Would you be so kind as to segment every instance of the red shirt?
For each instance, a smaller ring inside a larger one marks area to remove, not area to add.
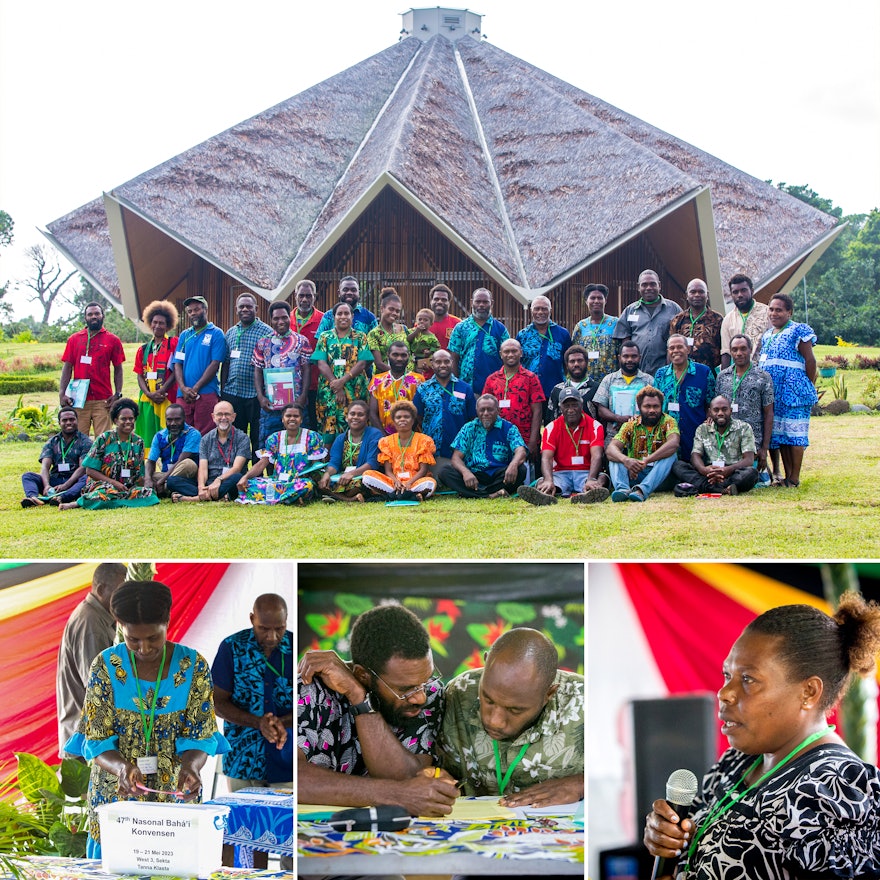
[[[447,314],[445,318],[439,321],[434,322],[428,330],[438,338],[441,348],[448,349],[450,337],[454,326],[459,323],[461,319],[452,315]]]
[[[169,337],[164,337],[157,350],[153,350],[153,338],[138,349],[133,367],[133,371],[137,374],[144,375],[155,372],[160,386],[168,376],[168,370],[174,371],[172,360],[177,345],[178,337]],[[176,382],[172,382],[167,392],[167,400],[174,402],[177,397],[177,387]]]
[[[553,471],[588,471],[590,467],[590,451],[592,447],[604,448],[604,430],[600,423],[584,413],[579,424],[574,430],[568,428],[562,415],[549,424],[544,431],[541,447],[542,451],[549,450],[554,452]],[[584,460],[577,463],[571,462],[576,455]]]
[[[305,323],[301,323],[297,315],[297,310],[295,309],[291,312],[292,324],[292,329],[304,336],[308,339],[312,351],[315,351],[316,333],[319,325],[323,317],[324,313],[314,308],[309,319]],[[310,384],[309,390],[313,391],[317,390],[319,371],[313,367],[311,371]]]
[[[501,417],[517,426],[525,443],[528,444],[531,431],[532,417],[531,403],[542,402],[546,399],[539,379],[536,374],[519,365],[517,373],[508,381],[502,368],[488,376],[482,394],[492,394],[499,399],[499,413]],[[504,402],[509,400],[509,405]]]
[[[72,379],[90,379],[86,400],[106,400],[114,394],[111,385],[111,366],[117,366],[125,361],[125,355],[120,338],[103,328],[89,338],[89,332],[87,328],[73,334],[68,340],[62,358],[62,362],[72,364],[73,370]],[[83,363],[81,359],[84,355],[91,358],[91,363]]]

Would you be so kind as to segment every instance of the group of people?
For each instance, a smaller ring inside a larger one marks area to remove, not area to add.
[[[60,754],[90,762],[88,856],[100,857],[100,830],[96,807],[120,800],[189,802],[201,800],[201,771],[209,756],[220,756],[230,792],[247,787],[293,787],[292,709],[293,703],[293,633],[287,629],[287,604],[281,595],[267,593],[256,598],[248,627],[223,639],[211,664],[195,650],[168,640],[172,601],[171,589],[156,581],[127,581],[125,565],[105,562],[96,567],[90,591],[69,618],[60,644],[56,687]],[[255,867],[266,867],[265,853],[256,852]],[[224,733],[218,731],[217,717],[224,720]],[[227,851],[223,864],[233,864]]]
[[[488,651],[483,668],[467,670],[445,684],[434,664],[428,635],[418,618],[402,606],[383,604],[361,614],[352,627],[348,662],[331,651],[306,651],[300,662],[298,682],[298,798],[301,803],[354,806],[399,805],[413,816],[438,817],[450,814],[457,796],[488,795],[509,807],[570,804],[583,798],[583,679],[558,669],[554,644],[536,630],[518,626],[501,634]],[[722,732],[731,746],[705,776],[688,818],[682,819],[664,799],[654,802],[643,838],[650,853],[667,861],[657,877],[669,877],[677,859],[679,878],[712,878],[880,877],[880,770],[850,751],[828,719],[853,677],[872,675],[880,652],[880,607],[848,592],[832,617],[810,605],[777,606],[753,619],[728,652],[717,697]]]
[[[482,287],[472,292],[471,314],[461,320],[449,313],[453,291],[443,283],[434,286],[412,329],[401,322],[402,302],[394,288],[383,289],[379,317],[360,305],[359,283],[349,275],[339,283],[338,302],[324,314],[315,308],[315,284],[305,279],[296,288],[296,307],[277,301],[269,307],[270,326],[257,319],[255,295],[244,292],[235,303],[239,321],[225,333],[207,320],[208,301],[196,295],[183,302],[189,326],[179,337],[168,337],[179,316],[171,302],[152,302],[143,313],[154,337],[138,350],[134,367],[141,393],[138,402],[121,396],[123,348],[103,327],[103,311],[93,302],[85,310],[86,328],[71,336],[63,357],[60,431],[41,451],[41,472],[23,475],[24,507],[55,503],[62,509],[152,505],[165,494],[174,502],[233,500],[246,504],[301,504],[318,497],[330,502],[385,498],[407,503],[424,501],[442,487],[467,498],[518,495],[536,506],[558,502],[645,501],[656,489],[674,489],[676,495],[738,494],[765,480],[775,486],[798,487],[815,391],[814,333],[807,325],[792,322],[792,298],[776,293],[768,305],[755,301],[752,280],[738,273],[728,281],[733,307],[725,317],[709,308],[706,282],[695,278],[687,287],[687,309],[662,296],[658,273],[647,269],[638,278],[639,299],[617,317],[606,315],[607,287],[590,283],[583,292],[589,314],[570,331],[551,320],[552,302],[540,295],[530,303],[531,323],[513,338],[492,312],[492,293]],[[110,367],[116,390],[110,394]]]

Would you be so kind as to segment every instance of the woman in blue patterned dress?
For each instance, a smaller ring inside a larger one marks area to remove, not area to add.
[[[65,751],[92,761],[89,788],[89,830],[87,857],[100,858],[100,831],[96,806],[123,800],[170,802],[200,800],[201,790],[200,771],[208,756],[229,752],[229,742],[218,732],[213,705],[213,691],[209,665],[197,651],[166,640],[172,601],[171,591],[166,585],[151,581],[122,583],[111,599],[110,608],[125,641],[100,653],[92,663],[82,713],[77,731],[64,746]]]
[[[817,340],[812,328],[805,324],[792,322],[793,301],[788,294],[776,294],[767,306],[771,326],[762,337],[759,361],[759,366],[771,375],[774,388],[774,418],[770,449],[779,449],[786,477],[776,485],[796,488],[800,482],[800,474],[805,448],[809,445],[808,436],[810,413],[818,398],[814,384],[817,366],[812,349]]]
[[[320,433],[302,427],[304,409],[300,404],[290,403],[282,409],[281,416],[284,430],[272,434],[268,437],[265,450],[260,451],[260,458],[239,481],[237,502],[244,504],[304,504],[313,497],[315,490],[315,479],[304,474],[314,472],[316,464],[323,462],[327,455]],[[275,467],[273,477],[269,478],[262,476],[269,463]]]

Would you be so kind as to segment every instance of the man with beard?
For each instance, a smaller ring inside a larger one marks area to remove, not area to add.
[[[688,308],[670,321],[670,334],[682,334],[687,340],[691,359],[707,366],[713,370],[719,366],[721,358],[720,347],[720,330],[723,318],[721,314],[708,307],[708,289],[706,283],[700,279],[694,279],[688,284],[686,293]]]
[[[269,310],[269,319],[274,332],[258,340],[254,348],[252,364],[252,374],[260,409],[259,449],[263,450],[269,435],[282,429],[281,412],[287,403],[296,403],[305,408],[307,403],[311,369],[310,358],[313,350],[307,338],[291,329],[290,308],[286,301],[272,303]],[[292,385],[288,388],[282,381],[273,386],[280,389],[281,394],[270,394],[270,384],[267,380],[267,370],[288,370],[292,376]]]
[[[544,505],[558,502],[557,495],[568,496],[573,503],[594,503],[608,499],[607,478],[601,471],[603,458],[604,432],[600,424],[584,413],[581,397],[575,389],[567,388],[559,395],[562,415],[546,427],[542,439],[541,468],[542,475],[535,486],[521,486],[518,495],[531,504]]]
[[[232,749],[222,757],[222,767],[230,791],[254,787],[293,788],[292,710],[293,702],[293,632],[287,629],[287,604],[280,595],[263,593],[255,600],[250,617],[251,626],[227,637],[221,643],[211,668],[216,716],[225,720],[224,733]],[[254,869],[267,869],[267,853],[258,849],[254,851]],[[282,867],[292,868],[292,857],[284,857]]]
[[[113,428],[109,412],[113,404],[122,396],[124,351],[120,339],[104,328],[104,310],[98,302],[91,302],[86,305],[84,314],[85,328],[75,333],[68,339],[62,358],[62,368],[59,399],[62,407],[74,405],[73,389],[69,389],[71,381],[88,383],[84,401],[81,407],[77,407],[78,430],[87,436],[91,429],[95,437]],[[111,391],[110,374],[111,364],[113,368],[113,391]]]
[[[710,493],[719,493],[725,495],[736,495],[751,490],[758,481],[758,471],[753,467],[756,453],[755,439],[751,427],[744,421],[732,418],[731,403],[726,397],[719,395],[711,401],[708,421],[700,425],[696,432],[690,462],[677,461],[673,469],[673,476],[679,481],[675,487],[675,494],[679,497]]]
[[[429,303],[435,319],[428,330],[438,338],[441,348],[447,349],[454,327],[462,320],[448,313],[452,298],[452,290],[443,283],[436,285],[431,289]]]
[[[538,376],[521,364],[522,352],[521,344],[515,339],[506,339],[499,348],[503,367],[487,376],[482,393],[494,395],[498,399],[500,412],[503,417],[517,426],[531,456],[536,457],[539,449],[543,410],[545,396]]]
[[[517,334],[517,339],[522,347],[522,357],[524,368],[538,375],[545,398],[551,393],[552,389],[564,379],[564,355],[571,344],[571,337],[568,330],[550,319],[551,309],[551,301],[545,296],[537,296],[530,304],[532,322]]]
[[[46,442],[40,454],[41,473],[25,472],[21,478],[24,495],[20,505],[24,508],[43,506],[47,502],[53,504],[75,501],[85,487],[86,475],[81,460],[85,457],[92,445],[91,438],[79,431],[77,410],[70,406],[61,406],[58,416],[60,431]],[[48,496],[45,501],[38,496]]]
[[[730,340],[729,349],[733,362],[731,366],[721,371],[716,382],[716,392],[731,401],[731,410],[734,418],[747,422],[753,430],[757,452],[759,473],[767,467],[767,457],[774,415],[774,388],[770,374],[751,363],[751,340],[745,334],[736,334]]]
[[[167,481],[170,476],[178,476],[194,479],[197,473],[201,436],[195,428],[186,424],[183,407],[175,402],[166,408],[166,428],[161,430],[154,435],[145,465],[144,487],[153,489],[160,497],[168,497]]]
[[[730,342],[735,334],[745,334],[751,341],[751,358],[753,363],[757,365],[760,352],[760,341],[765,331],[770,327],[768,305],[755,301],[752,280],[744,274],[735,274],[728,282],[730,294],[735,307],[725,315],[721,327],[721,366],[726,369],[731,362]]]
[[[706,418],[710,401],[715,395],[715,374],[710,368],[690,360],[686,337],[679,335],[674,335],[669,338],[667,345],[669,364],[660,368],[655,375],[653,384],[665,395],[665,411],[672,415],[678,423],[681,435],[680,457],[686,461],[690,458],[695,430]]]
[[[632,340],[638,345],[641,355],[640,368],[646,373],[654,375],[660,367],[666,363],[666,344],[669,334],[669,326],[672,319],[681,312],[681,308],[674,302],[661,296],[661,292],[659,276],[652,270],[645,270],[640,274],[638,282],[639,299],[625,308],[619,318],[613,334],[614,338],[620,340]]]
[[[501,805],[509,807],[539,807],[576,802],[584,798],[584,684],[582,675],[557,669],[558,653],[552,642],[538,630],[522,627],[503,633],[489,649],[484,668],[467,670],[450,681],[446,689],[446,706],[441,733],[442,767],[461,783],[462,795],[499,797]]]
[[[464,425],[477,417],[475,399],[471,386],[455,377],[452,372],[452,356],[444,349],[439,349],[431,358],[433,376],[417,388],[413,401],[421,418],[422,431],[433,439],[435,444],[435,463],[430,470],[435,477],[442,468],[452,464],[452,443]]]
[[[254,385],[254,375],[252,363],[253,353],[258,340],[271,334],[271,328],[256,317],[257,301],[253,294],[245,292],[236,299],[236,309],[239,321],[226,332],[227,356],[224,360],[221,369],[222,398],[231,403],[236,413],[236,429],[249,434],[254,454],[259,447],[260,405]]]
[[[317,332],[324,313],[315,308],[316,296],[316,286],[310,279],[304,279],[297,284],[295,291],[295,298],[296,308],[293,316],[296,332],[306,337],[312,350],[315,349]],[[317,423],[315,408],[317,396],[317,390],[318,370],[312,370],[308,390],[308,418],[305,423],[307,427],[312,428],[316,427]]]
[[[333,651],[306,651],[298,667],[298,802],[350,806],[393,804],[402,806],[415,816],[441,816],[449,813],[458,794],[454,779],[442,771],[432,771],[443,705],[442,680],[435,669],[428,635],[417,616],[400,605],[380,605],[361,614],[353,624],[350,639],[351,662],[345,662]]]
[[[407,371],[410,351],[406,342],[396,341],[390,344],[387,355],[390,371],[377,374],[372,378],[368,387],[369,394],[370,424],[388,434],[397,433],[391,415],[391,409],[394,403],[400,400],[412,401],[417,390],[424,378],[420,373]]]
[[[451,464],[440,469],[437,476],[440,481],[463,497],[488,498],[506,497],[515,493],[526,477],[527,449],[516,426],[500,417],[497,397],[484,393],[476,401],[477,418],[465,424],[452,442],[453,455]]]
[[[339,283],[338,302],[346,302],[352,309],[352,329],[360,332],[366,335],[377,326],[377,318],[372,312],[359,304],[359,286],[357,281],[354,277],[349,275],[342,278]],[[322,333],[330,331],[334,328],[334,319],[333,310],[329,308],[324,313],[317,330],[316,338],[320,337]]]
[[[184,311],[191,325],[180,335],[174,357],[174,367],[178,390],[178,402],[183,406],[186,422],[194,426],[203,436],[214,428],[212,415],[219,398],[218,371],[227,354],[226,340],[222,331],[207,319],[207,300],[201,296],[193,296],[184,300]]]
[[[472,295],[472,314],[455,326],[450,337],[448,348],[453,358],[453,372],[465,382],[471,385],[475,393],[482,393],[485,382],[491,373],[501,368],[500,346],[510,336],[502,323],[492,316],[492,295],[486,288],[478,288]]]
[[[584,410],[592,413],[592,407],[588,406],[593,400],[600,381],[589,376],[589,363],[587,350],[582,346],[575,344],[568,348],[565,354],[564,359],[566,378],[551,389],[546,403],[545,418],[545,425],[557,418],[561,415],[559,400],[563,391],[567,389],[573,389],[580,395]]]
[[[678,425],[672,417],[663,413],[664,394],[649,384],[641,389],[636,396],[639,415],[626,422],[606,449],[613,491],[611,497],[614,502],[634,501],[644,503],[653,492],[661,489],[669,476],[677,457],[680,440]]]
[[[627,341],[622,344],[618,359],[620,368],[604,377],[592,399],[598,418],[604,425],[606,440],[606,446],[625,423],[637,414],[636,396],[639,390],[653,383],[653,377],[639,369],[640,353],[637,344],[631,341]]]

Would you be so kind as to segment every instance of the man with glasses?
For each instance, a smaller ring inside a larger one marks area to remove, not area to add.
[[[375,315],[367,309],[359,304],[359,286],[357,280],[352,276],[345,276],[340,281],[339,288],[338,301],[348,303],[352,310],[352,329],[366,334],[376,327],[378,322]],[[317,330],[317,336],[334,329],[334,318],[332,309],[328,309],[323,316]]]
[[[442,683],[434,665],[428,634],[415,614],[399,605],[380,605],[360,615],[352,627],[350,640],[351,662],[345,662],[333,651],[307,651],[300,663],[298,687],[298,796],[299,802],[351,806],[398,804],[415,816],[441,816],[449,813],[458,794],[454,778],[432,767],[442,711]]]
[[[542,807],[576,802],[584,798],[584,684],[582,675],[557,669],[558,654],[555,645],[538,630],[516,627],[499,637],[488,652],[484,668],[468,670],[450,681],[446,689],[446,706],[441,733],[442,767],[459,781],[463,795],[501,797],[500,804],[509,807]]]

